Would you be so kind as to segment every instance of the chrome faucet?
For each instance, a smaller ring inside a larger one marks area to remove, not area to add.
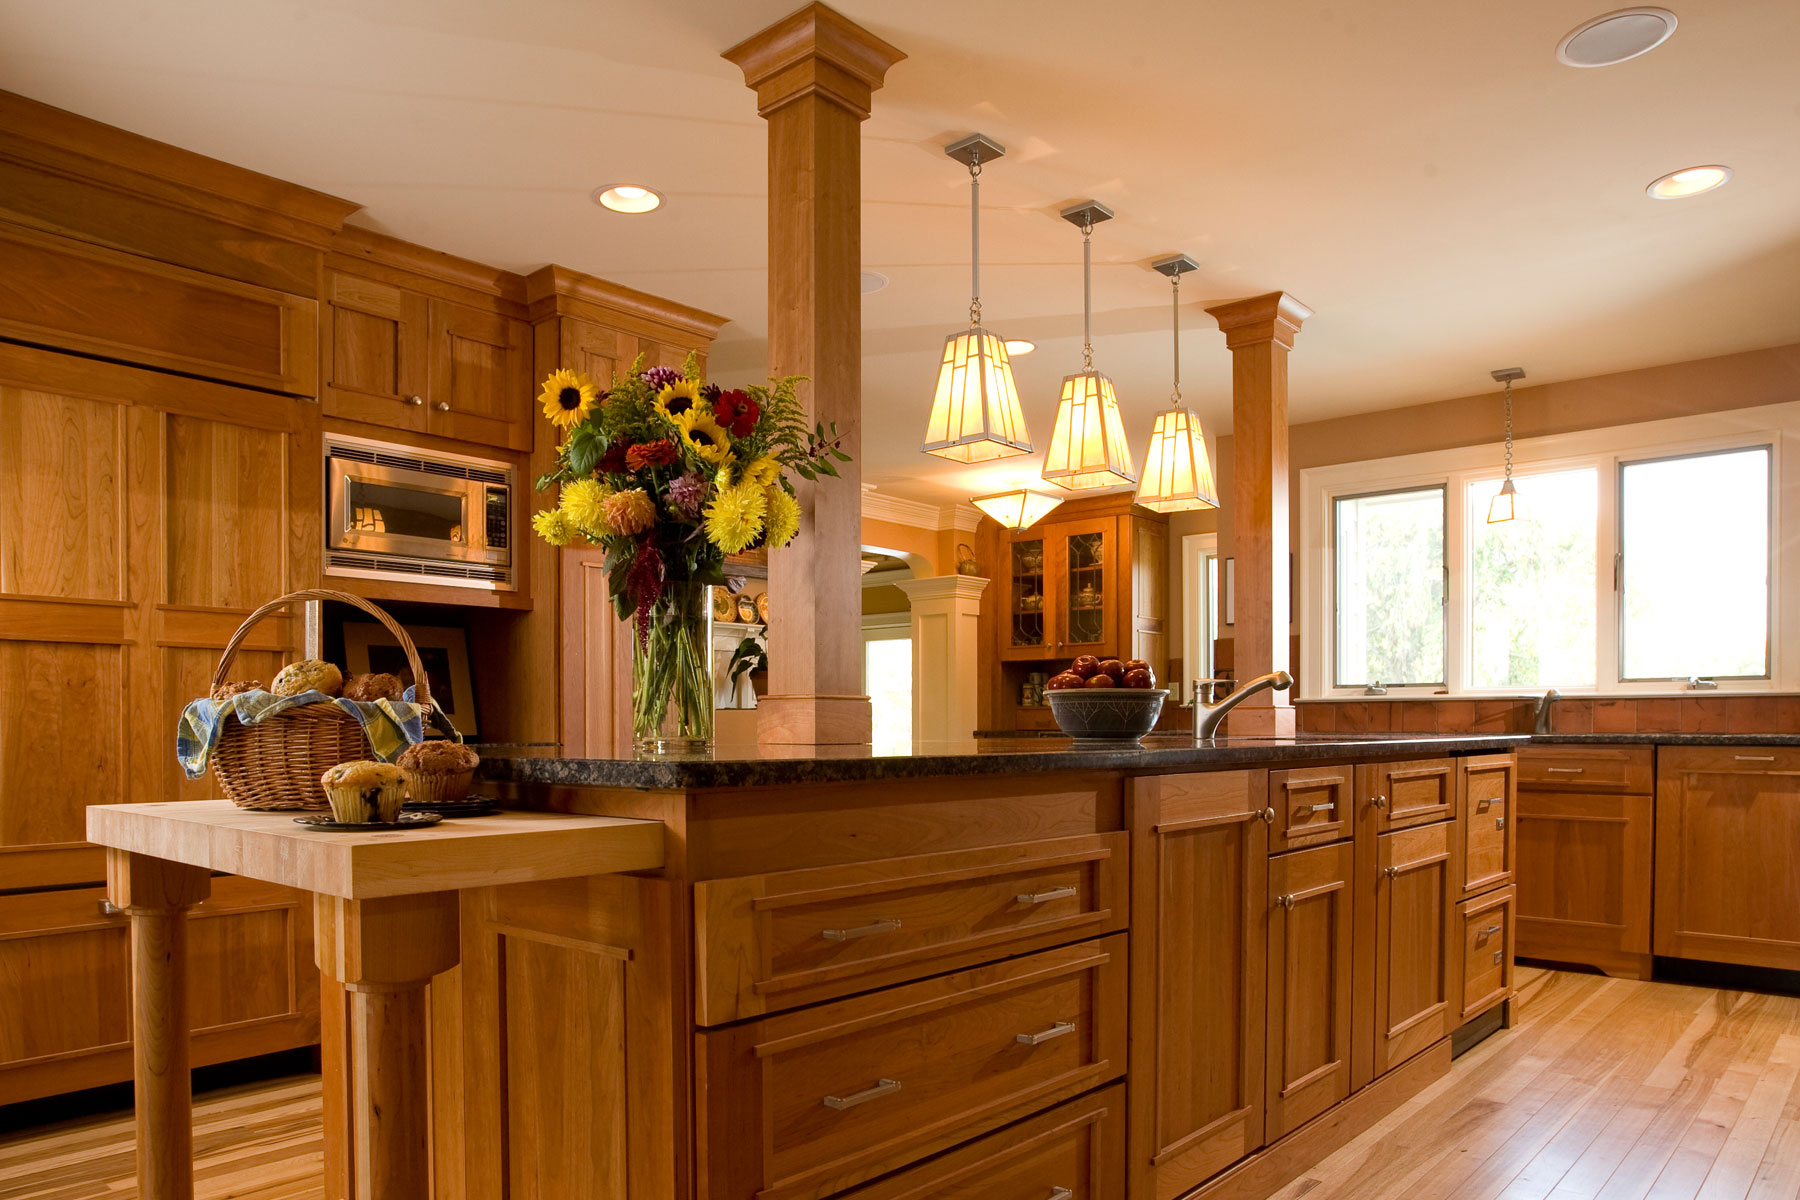
[[[1551,707],[1554,701],[1560,697],[1560,693],[1554,688],[1549,688],[1539,700],[1535,710],[1533,733],[1540,735],[1550,734],[1551,730]]]
[[[1212,740],[1230,710],[1250,696],[1264,690],[1285,690],[1292,685],[1292,678],[1287,671],[1274,671],[1246,682],[1217,702],[1209,702],[1196,695],[1193,706],[1196,712],[1195,727],[1196,742]]]

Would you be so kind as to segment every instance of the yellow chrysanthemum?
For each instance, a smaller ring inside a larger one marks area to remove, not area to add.
[[[683,441],[703,460],[715,466],[721,465],[730,457],[729,437],[708,412],[701,408],[691,408],[677,417],[677,426]]]
[[[710,413],[709,407],[701,399],[699,382],[691,379],[682,379],[662,387],[658,392],[654,404],[657,411],[672,422],[679,423],[684,415],[694,412]]]
[[[780,462],[775,455],[769,454],[761,457],[748,465],[744,471],[744,478],[760,487],[767,488],[774,485],[780,473]]]
[[[654,523],[656,519],[656,505],[642,488],[633,488],[610,495],[604,502],[605,519],[612,530],[628,536],[637,534]]]
[[[557,369],[545,381],[539,397],[545,416],[561,429],[567,430],[582,422],[598,403],[599,387],[593,380],[580,373],[566,369]]]
[[[737,553],[748,547],[761,532],[767,511],[767,497],[764,490],[744,482],[720,491],[706,507],[705,529],[709,540],[727,554]]]
[[[798,532],[801,516],[801,509],[797,500],[780,487],[770,487],[766,489],[767,541],[771,548],[780,547],[790,541]]]
[[[533,528],[539,537],[552,546],[568,546],[582,536],[579,530],[561,508],[540,511],[532,517]]]
[[[576,480],[563,486],[559,504],[560,510],[579,530],[596,537],[612,531],[607,519],[605,503],[610,493],[600,481],[591,478]]]

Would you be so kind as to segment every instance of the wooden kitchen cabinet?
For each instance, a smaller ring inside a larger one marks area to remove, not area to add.
[[[1357,1049],[1362,1058],[1353,1072],[1353,1083],[1360,1087],[1450,1034],[1458,1023],[1453,1009],[1460,991],[1456,983],[1458,926],[1455,906],[1459,888],[1455,825],[1447,822],[1377,835],[1375,840],[1373,881],[1362,894],[1372,902],[1361,923],[1372,952],[1364,967],[1371,977],[1369,1013]]]
[[[1464,901],[1458,907],[1457,928],[1461,969],[1457,974],[1457,1023],[1467,1022],[1512,998],[1514,963],[1513,939],[1516,925],[1513,915],[1516,889],[1504,886],[1477,899]]]
[[[1459,899],[1467,900],[1513,882],[1516,838],[1516,760],[1509,754],[1458,760],[1458,786],[1461,871]]]
[[[323,358],[325,373],[320,399],[326,415],[413,432],[423,432],[426,424],[425,396],[430,387],[431,336],[428,321],[429,300],[425,295],[393,284],[342,271],[328,271]]]
[[[1458,776],[1455,761],[1448,759],[1428,759],[1363,766],[1360,784],[1365,807],[1373,812],[1376,833],[1382,833],[1448,820],[1457,814]]]
[[[1741,747],[1661,747],[1657,763],[1653,948],[1657,955],[1793,970],[1800,969],[1800,893],[1793,867],[1794,847],[1800,844],[1800,749]]]
[[[1266,1140],[1273,1142],[1349,1096],[1351,1090],[1354,845],[1346,841],[1272,857],[1269,864],[1268,1005],[1266,1067]]]

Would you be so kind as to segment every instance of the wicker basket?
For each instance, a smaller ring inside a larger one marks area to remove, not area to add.
[[[211,754],[212,770],[224,795],[242,808],[275,811],[325,810],[330,806],[319,779],[326,771],[339,763],[369,758],[370,751],[360,723],[334,704],[322,703],[294,707],[249,727],[234,718],[228,719]],[[225,647],[211,683],[214,689],[226,681],[238,648],[261,619],[291,604],[314,600],[348,603],[375,617],[399,640],[415,679],[415,700],[429,720],[431,711],[428,679],[411,638],[393,619],[378,606],[358,596],[332,590],[310,589],[287,594],[258,608],[245,619]]]

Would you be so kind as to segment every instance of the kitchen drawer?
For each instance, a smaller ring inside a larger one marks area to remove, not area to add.
[[[1543,789],[1571,792],[1650,793],[1653,785],[1653,748],[1647,747],[1579,745],[1575,746],[1534,745],[1521,748],[1518,754],[1518,784],[1520,788]]]
[[[1723,746],[1719,747],[1664,747],[1659,752],[1659,766],[1663,777],[1670,778],[1682,775],[1737,775],[1741,774],[1785,776],[1800,773],[1800,749],[1777,747]]]
[[[1354,830],[1355,767],[1347,765],[1269,772],[1269,806],[1273,813],[1269,846],[1271,853],[1324,844],[1348,838]]]
[[[1378,833],[1450,820],[1456,813],[1457,777],[1455,762],[1449,759],[1429,759],[1363,766],[1363,795],[1365,803],[1374,813]]]
[[[1460,1021],[1465,1022],[1511,997],[1513,993],[1513,942],[1515,891],[1511,886],[1459,905],[1462,953]]]
[[[814,1200],[882,1175],[1117,1078],[1124,1070],[1127,970],[1124,935],[1110,936],[697,1035],[698,1165],[702,1200]]]
[[[1516,825],[1515,763],[1511,754],[1460,759],[1460,832],[1463,840],[1461,898],[1468,899],[1514,880]]]
[[[1127,914],[1125,833],[1070,837],[702,882],[695,885],[696,1011],[699,1024],[713,1025],[859,992],[1124,928]]]
[[[844,1194],[842,1200],[1051,1200],[1118,1200],[1124,1196],[1125,1087],[1116,1084],[933,1158],[917,1166]]]

